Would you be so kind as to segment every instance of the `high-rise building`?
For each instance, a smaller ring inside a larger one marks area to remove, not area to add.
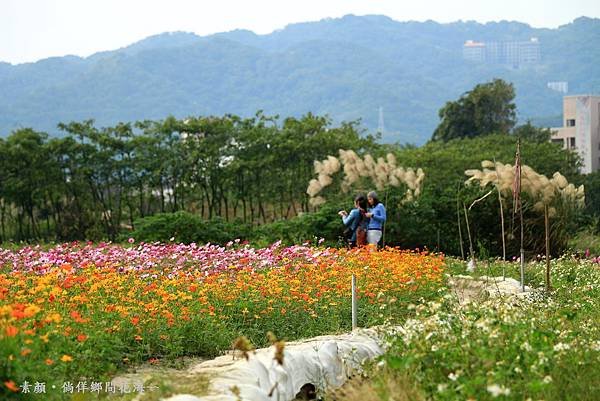
[[[575,149],[582,159],[583,165],[581,169],[582,173],[587,174],[596,171],[600,169],[600,96],[586,95],[576,95],[563,97],[563,122],[564,126],[559,128],[552,128],[553,133],[551,141],[562,145],[566,149]]]
[[[481,42],[475,42],[471,40],[467,40],[463,46],[463,57],[464,59],[476,62],[485,62],[486,58],[486,45]]]
[[[552,90],[565,94],[568,93],[568,82],[566,81],[555,81],[553,82],[549,82],[547,83],[547,87]]]
[[[467,40],[463,46],[463,58],[470,61],[484,63],[505,65],[517,68],[522,66],[540,63],[541,57],[540,43],[537,38],[532,38],[528,41],[485,42],[478,42],[471,40]]]

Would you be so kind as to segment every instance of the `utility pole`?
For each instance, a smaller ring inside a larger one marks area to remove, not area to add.
[[[384,120],[383,109],[380,105],[379,110],[379,114],[378,127],[377,132],[383,136],[385,131]]]

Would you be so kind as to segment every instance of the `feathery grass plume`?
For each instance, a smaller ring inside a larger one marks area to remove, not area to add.
[[[358,158],[355,162],[354,166],[356,170],[358,175],[361,177],[369,177],[369,172],[365,165],[364,161],[362,159]]]
[[[584,185],[580,185],[577,190],[576,195],[576,200],[578,204],[579,207],[581,208],[585,207],[585,196]]]
[[[314,168],[314,172],[317,174],[321,174],[324,170],[324,167],[323,162],[315,160],[313,163]]]
[[[333,156],[328,156],[327,161],[327,172],[330,176],[340,171],[341,165],[340,161],[335,157]]]
[[[333,178],[329,175],[325,174],[319,174],[318,179],[318,181],[321,187],[321,189],[329,185],[333,182]]]
[[[387,162],[392,169],[395,169],[397,165],[397,160],[394,154],[390,153],[389,152],[386,156]]]
[[[559,198],[572,203],[577,207],[581,207],[584,205],[585,193],[583,185],[576,189],[573,184],[569,184],[565,177],[559,172],[555,172],[551,179],[537,172],[529,166],[522,164],[521,190],[532,198],[534,202],[534,210],[539,211],[544,211],[544,205],[549,205]],[[490,184],[495,185],[501,193],[509,193],[512,189],[512,182],[514,179],[514,167],[508,164],[495,163],[485,160],[481,162],[482,170],[474,169],[469,169],[465,171],[465,175],[469,177],[464,184],[470,184],[477,181],[482,188]],[[489,170],[493,165],[496,171]],[[554,212],[548,214],[556,215],[556,209]]]
[[[322,187],[318,180],[316,179],[311,179],[309,183],[309,185],[306,192],[311,198],[314,197],[321,191]]]
[[[538,212],[543,212],[545,207],[545,206],[544,202],[540,201],[539,201],[534,204],[533,209]]]
[[[495,166],[497,165],[493,162],[488,160],[485,160],[481,162],[482,167],[485,168],[489,169],[497,167]]]
[[[309,204],[312,206],[319,206],[325,203],[326,201],[324,197],[320,196],[316,196],[309,199]]]
[[[404,168],[402,167],[398,167],[394,170],[394,174],[397,179],[401,182],[404,182],[405,180],[405,175],[406,173]]]
[[[417,177],[414,170],[412,168],[408,168],[406,171],[405,175],[405,179],[404,181],[408,187],[412,190],[416,189],[416,181]]]
[[[568,182],[564,176],[558,172],[555,172],[553,176],[553,179],[561,190],[565,188],[568,184]]]
[[[551,203],[554,198],[556,194],[556,189],[553,185],[549,184],[547,184],[544,188],[542,192],[542,202],[547,205]]]
[[[413,191],[412,191],[409,189],[406,190],[405,195],[401,202],[403,204],[413,201],[414,199]]]
[[[339,159],[329,155],[325,160],[314,162],[314,169],[317,178],[310,181],[306,192],[310,197],[310,204],[316,206],[325,202],[324,198],[318,195],[323,189],[334,182],[333,176],[341,170],[344,174],[340,184],[341,189],[345,194],[362,178],[368,178],[377,190],[384,190],[387,186],[398,187],[403,183],[408,187],[404,201],[411,200],[420,195],[425,175],[424,171],[420,168],[416,170],[410,168],[406,169],[397,165],[397,161],[394,155],[389,153],[384,157],[378,157],[376,161],[370,154],[366,154],[362,160],[354,151],[339,149]]]

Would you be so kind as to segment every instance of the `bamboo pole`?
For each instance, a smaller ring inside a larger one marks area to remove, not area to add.
[[[459,239],[461,253],[461,257],[464,261],[465,259],[462,234],[461,224],[460,213],[459,192],[457,192],[456,206],[457,218],[458,227]],[[459,182],[459,189],[461,184]]]
[[[548,206],[546,203],[544,206],[545,230],[545,236],[546,258],[546,292],[550,292],[551,288],[550,277],[550,255],[549,248],[550,244],[549,237],[549,217]]]
[[[503,206],[501,194],[499,190],[498,191],[498,195],[500,206],[501,223],[502,237],[502,242],[503,254],[502,259],[505,263],[506,259],[506,252],[505,231],[505,224],[504,219]],[[502,267],[503,273],[503,279],[504,281],[506,277],[505,272],[505,267],[504,263],[503,263]]]
[[[473,263],[474,268],[475,266],[475,260],[473,247],[471,234],[470,231],[470,227],[469,223],[468,214],[466,207],[466,206],[463,202],[463,206],[466,224],[467,228],[467,232],[469,241],[469,248],[471,259]]]
[[[517,156],[519,172],[519,184],[518,203],[520,214],[520,275],[522,291],[525,292],[524,271],[524,265],[525,261],[524,254],[524,233],[523,212],[521,195],[522,181],[521,161],[520,146],[520,138],[518,138],[517,147]]]
[[[506,259],[506,253],[505,230],[505,226],[503,208],[502,197],[500,189],[498,185],[497,184],[496,188],[498,192],[498,196],[500,207],[501,224],[502,236],[503,258],[502,260],[505,261]],[[499,182],[499,176],[496,163],[496,161],[494,158],[494,164],[498,182]],[[504,270],[504,266],[503,269],[503,278],[505,278]]]

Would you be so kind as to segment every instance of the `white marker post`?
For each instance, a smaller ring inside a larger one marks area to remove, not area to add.
[[[357,309],[356,288],[356,278],[354,274],[352,276],[352,296],[351,300],[352,304],[352,330],[355,330],[357,327]]]

